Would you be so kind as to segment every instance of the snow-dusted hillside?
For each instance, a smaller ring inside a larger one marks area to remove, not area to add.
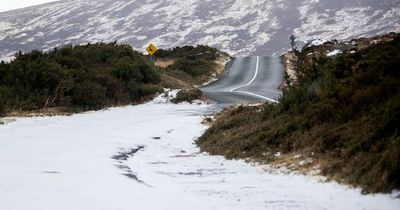
[[[184,0],[62,0],[64,1],[19,10],[0,13],[0,58],[8,57],[18,50],[49,49],[61,44],[119,40],[119,42],[128,43],[139,49],[143,48],[148,42],[154,42],[161,47],[167,48],[179,45],[207,44],[226,51],[234,55],[266,55],[281,52],[290,45],[288,37],[293,33],[304,41],[314,38],[332,39],[330,38],[343,39],[364,35],[400,31],[400,0],[353,0],[297,0],[293,1],[277,0]]]

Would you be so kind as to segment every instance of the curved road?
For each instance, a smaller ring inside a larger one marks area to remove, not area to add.
[[[215,82],[201,88],[205,96],[218,103],[225,104],[260,102],[266,102],[264,101],[275,102],[280,96],[282,92],[278,89],[283,80],[284,74],[284,68],[281,59],[278,57],[272,57],[266,56],[264,57],[259,56],[253,57],[235,58],[232,64],[221,79]]]

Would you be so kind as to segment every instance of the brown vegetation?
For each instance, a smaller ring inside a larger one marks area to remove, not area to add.
[[[202,91],[196,88],[191,88],[187,89],[183,89],[177,93],[177,96],[173,99],[172,100],[173,103],[177,103],[186,102],[192,103],[193,101],[201,99],[203,95],[202,96]]]
[[[167,68],[169,66],[173,65],[176,61],[176,59],[172,58],[159,58],[161,59],[156,59],[155,64],[156,67],[158,67],[162,69]]]
[[[284,88],[284,93],[278,104],[265,104],[260,106],[246,107],[242,106],[235,108],[228,109],[217,115],[210,128],[197,141],[202,150],[213,154],[224,155],[229,158],[248,158],[265,163],[273,163],[295,169],[306,169],[315,173],[319,173],[329,178],[363,188],[364,192],[389,192],[400,188],[400,75],[398,69],[400,65],[400,35],[391,41],[374,44],[355,53],[345,51],[334,58],[328,58],[322,54],[317,57],[307,55],[311,52],[316,55],[312,49],[305,49],[300,53],[299,86]]]

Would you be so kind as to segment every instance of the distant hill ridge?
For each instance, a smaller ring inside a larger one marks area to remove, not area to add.
[[[102,41],[107,42],[116,41],[132,45],[135,49],[142,50],[150,42],[154,42],[158,47],[167,48],[177,46],[202,44],[215,47],[232,55],[265,55],[284,52],[290,46],[288,38],[291,34],[295,34],[299,41],[306,41],[316,38],[327,40],[334,38],[339,39],[347,39],[367,34],[372,35],[394,31],[398,31],[400,27],[400,4],[398,0],[367,1],[329,0],[305,0],[295,1],[273,0],[269,1],[261,0],[242,1],[238,0],[220,0],[214,1],[192,0],[187,1],[177,0],[162,1],[142,0],[66,0],[58,2],[8,12],[0,13],[0,58],[4,59],[12,55],[19,50],[27,52],[34,49],[44,50],[70,43],[77,44]]]

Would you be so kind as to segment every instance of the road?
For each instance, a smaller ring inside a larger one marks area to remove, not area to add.
[[[210,99],[221,104],[235,104],[265,101],[272,102],[277,102],[277,98],[280,98],[281,92],[278,88],[283,81],[284,73],[284,68],[280,57],[258,56],[256,57],[251,57],[235,58],[223,77],[221,79],[202,88],[203,94]]]

